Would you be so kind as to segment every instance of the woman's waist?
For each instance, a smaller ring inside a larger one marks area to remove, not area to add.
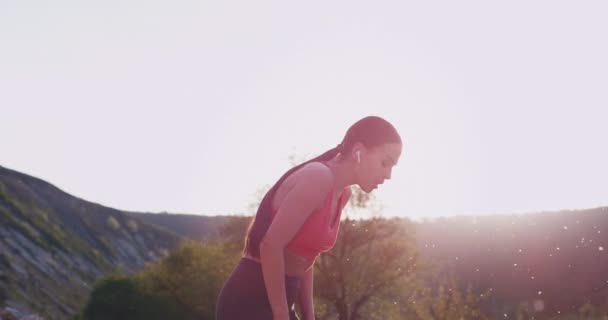
[[[246,253],[244,254],[243,254],[241,258],[244,258],[255,261],[256,262],[261,264],[261,262],[260,258],[255,257],[247,253]]]
[[[292,277],[301,277],[307,270],[313,266],[314,260],[311,261],[288,250],[284,250],[284,267],[286,275]],[[250,260],[255,262],[261,265],[261,260],[259,257],[255,257],[248,253],[243,253],[242,258]]]

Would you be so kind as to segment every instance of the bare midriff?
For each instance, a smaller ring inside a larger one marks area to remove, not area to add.
[[[314,264],[314,260],[309,260],[288,250],[289,249],[284,249],[284,259],[285,275],[293,277],[300,277]],[[257,262],[261,263],[260,259],[252,256],[248,253],[243,255],[243,257]]]

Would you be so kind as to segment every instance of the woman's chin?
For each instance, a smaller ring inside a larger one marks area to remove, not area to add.
[[[369,193],[370,193],[376,189],[377,189],[377,185],[372,185],[374,186],[366,186],[364,189],[363,187],[361,188],[364,192]]]

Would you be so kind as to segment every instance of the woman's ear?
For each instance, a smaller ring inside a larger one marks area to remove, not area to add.
[[[361,154],[364,147],[360,142],[358,142],[354,144],[352,150],[352,155],[355,161],[357,161],[359,164],[361,160]]]

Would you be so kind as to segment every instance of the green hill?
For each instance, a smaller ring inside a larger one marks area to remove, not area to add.
[[[143,267],[146,263],[157,260],[178,244],[183,237],[167,229],[147,223],[134,215],[77,198],[40,179],[5,168],[0,166],[0,288],[5,305],[24,312],[38,313],[48,319],[66,319],[78,311],[86,300],[92,284],[101,277],[113,271],[121,271],[129,274]]]

